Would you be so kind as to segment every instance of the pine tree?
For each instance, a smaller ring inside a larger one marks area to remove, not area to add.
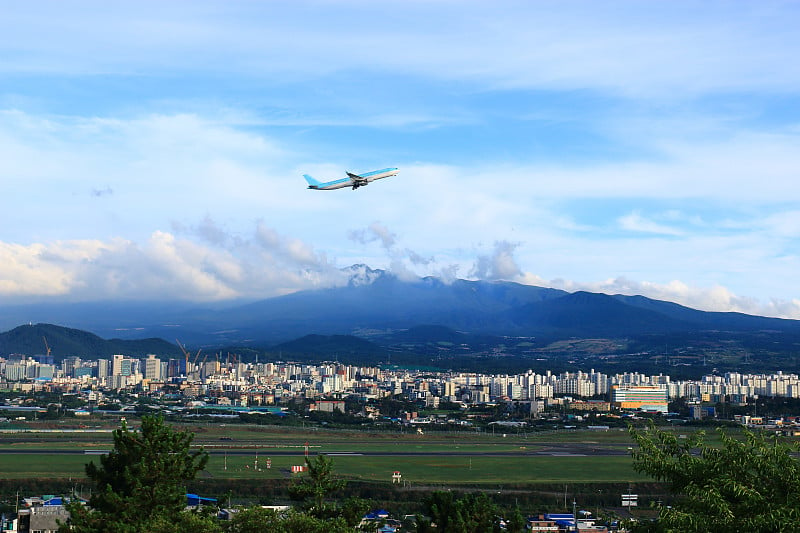
[[[306,458],[306,474],[294,480],[289,488],[289,495],[293,500],[304,501],[313,515],[320,516],[325,516],[325,499],[331,494],[344,488],[346,481],[335,478],[333,470],[333,460],[325,455],[318,455],[312,460]]]
[[[148,523],[156,521],[175,520],[186,506],[186,483],[192,480],[206,465],[208,458],[207,452],[190,450],[194,434],[187,431],[177,431],[166,425],[162,417],[154,416],[143,416],[140,430],[131,430],[123,420],[122,427],[113,432],[114,447],[111,452],[101,457],[99,466],[93,462],[86,464],[86,473],[95,485],[88,509],[78,504],[71,505],[70,531],[82,533],[109,531],[120,533],[146,531]]]

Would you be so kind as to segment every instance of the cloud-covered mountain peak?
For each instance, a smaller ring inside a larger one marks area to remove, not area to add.
[[[386,271],[379,269],[373,269],[365,264],[355,264],[341,269],[348,277],[348,286],[355,287],[370,285],[376,281],[390,275]]]

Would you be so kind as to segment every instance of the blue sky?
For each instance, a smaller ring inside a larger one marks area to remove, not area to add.
[[[347,2],[12,2],[0,20],[0,239],[0,298],[7,302],[159,298],[210,301],[264,297],[343,282],[340,268],[359,262],[402,276],[509,280],[564,289],[645,295],[704,309],[800,318],[800,66],[800,5],[794,2],[512,2],[439,1]],[[357,190],[307,191],[302,173],[328,179],[389,166],[400,167],[400,175]]]

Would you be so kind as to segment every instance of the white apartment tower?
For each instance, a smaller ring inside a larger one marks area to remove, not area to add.
[[[144,378],[150,380],[157,381],[162,379],[162,375],[161,371],[162,367],[162,362],[156,355],[152,354],[148,354],[145,363],[145,367]]]

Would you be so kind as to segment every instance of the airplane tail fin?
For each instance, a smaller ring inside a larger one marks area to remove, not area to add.
[[[321,182],[318,181],[311,176],[307,174],[302,175],[310,186],[316,186],[320,185]]]

